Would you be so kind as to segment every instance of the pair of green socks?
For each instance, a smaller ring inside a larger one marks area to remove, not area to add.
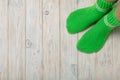
[[[77,45],[77,49],[82,52],[89,53],[91,53],[98,52],[103,46],[111,31],[116,27],[120,25],[120,21],[117,20],[114,13],[115,13],[116,7],[112,8],[113,4],[117,1],[113,2],[108,2],[104,0],[97,0],[95,4],[92,6],[85,8],[79,9],[73,12],[69,15],[67,19],[67,23],[66,28],[67,26],[67,30],[70,34],[74,34],[84,30],[89,26],[94,23],[97,22],[93,27],[86,32],[78,42]]]

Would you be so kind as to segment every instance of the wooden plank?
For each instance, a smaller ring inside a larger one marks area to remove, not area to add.
[[[60,58],[59,53],[59,40],[60,42],[59,37],[59,0],[43,0],[43,63],[44,71],[43,80],[59,80],[59,56]]]
[[[77,61],[77,54],[76,45],[77,39],[77,35],[72,35],[68,34],[68,33],[66,29],[66,19],[72,10],[73,11],[77,6],[77,0],[73,0],[69,1],[65,0],[60,0],[60,31],[61,35],[60,33],[61,37],[60,35],[61,42],[60,42],[61,44],[60,49],[61,47],[60,53],[61,51],[61,60],[60,69],[61,67],[60,72],[60,79],[63,80],[78,80],[77,71],[78,67],[76,66],[78,66]]]
[[[9,20],[8,18],[9,22],[9,29],[8,31],[9,37],[8,41],[9,39],[9,55],[8,53],[9,59],[8,57],[9,62],[8,64],[9,68],[8,73],[9,71],[9,80],[25,80],[25,0],[9,0],[9,4],[8,2],[9,8]]]
[[[113,53],[112,51],[113,55],[113,79],[116,80],[120,80],[120,73],[119,75],[120,71],[120,43],[119,45],[120,41],[119,43],[120,39],[120,35],[119,37],[120,30],[120,26],[119,28],[117,28],[113,31],[114,32],[110,34],[113,35],[113,44],[112,49],[113,47]]]
[[[112,36],[110,36],[108,40],[107,39],[106,43],[101,51],[98,52],[96,58],[96,64],[97,62],[96,67],[96,79],[99,80],[114,80],[113,71],[113,47],[112,49],[113,44],[111,44],[113,40],[112,41]]]
[[[42,0],[26,0],[26,80],[44,80],[42,79],[43,77],[43,69],[42,65],[43,67],[42,63],[43,65],[42,61],[43,59],[42,56],[43,58],[42,45]]]
[[[95,54],[87,55],[89,54],[79,53],[79,58],[78,65],[79,63],[78,68],[78,72],[79,70],[78,75],[78,79],[81,80],[89,80],[87,79],[92,80],[96,80],[95,77],[96,77],[95,74]]]
[[[95,56],[97,55],[93,54],[87,54],[79,52],[78,53],[78,80],[96,80],[95,77],[96,77],[95,74],[95,61],[96,57]],[[87,7],[93,5],[95,2],[95,0],[79,0],[78,7],[79,8]],[[78,35],[78,41],[82,36],[88,29],[82,32]]]
[[[8,31],[7,33],[8,27],[8,19],[7,21],[8,17],[8,0],[0,0],[0,80],[8,80]]]

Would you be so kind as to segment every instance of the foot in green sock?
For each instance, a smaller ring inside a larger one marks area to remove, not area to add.
[[[105,15],[105,13],[109,11],[114,3],[115,3],[115,1],[113,2],[107,2],[104,0],[98,0],[95,2],[97,3],[92,6],[85,8],[79,9],[73,12],[68,16],[66,24],[67,30],[68,32],[72,34],[77,33],[85,29],[92,24],[98,20]]]
[[[114,8],[114,9],[102,18],[98,23],[85,33],[82,37],[78,42],[77,45],[77,49],[82,52],[89,53],[91,53],[99,51],[103,46],[111,31],[116,27],[120,25],[120,21],[117,20],[114,13],[115,13],[115,9],[117,8]]]

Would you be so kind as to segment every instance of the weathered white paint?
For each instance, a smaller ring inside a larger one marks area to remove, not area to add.
[[[85,31],[78,34],[72,35],[68,34],[66,30],[66,19],[69,13],[74,10],[79,8],[83,8],[84,7],[89,6],[95,3],[95,0],[73,0],[69,1],[67,0],[0,0],[0,80],[120,80],[120,58],[119,60],[120,54],[120,49],[119,51],[120,45],[120,35],[120,28],[115,29],[111,34],[102,50],[96,54],[87,55],[77,51],[76,48],[76,43],[79,38],[83,35]]]

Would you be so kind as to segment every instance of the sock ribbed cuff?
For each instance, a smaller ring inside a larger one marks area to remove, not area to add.
[[[104,17],[104,21],[107,26],[113,28],[118,27],[116,26],[120,26],[120,21],[116,20],[118,19],[116,18],[114,13],[115,13],[116,8],[112,8],[114,9],[108,14]]]
[[[97,0],[96,2],[100,8],[105,9],[110,9],[112,6],[116,1],[112,2],[108,2],[104,0]]]

